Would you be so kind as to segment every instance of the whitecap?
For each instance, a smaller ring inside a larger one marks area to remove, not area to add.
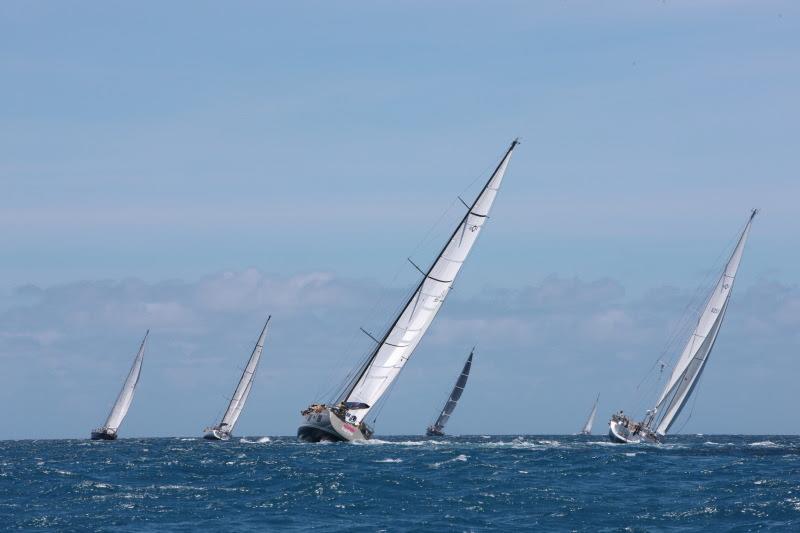
[[[385,458],[387,459],[383,459],[374,461],[374,462],[379,463],[402,463],[403,461],[402,459],[396,458]]]
[[[769,447],[773,448],[778,446],[777,444],[771,441],[758,441],[760,442],[750,443],[749,446],[754,447]]]

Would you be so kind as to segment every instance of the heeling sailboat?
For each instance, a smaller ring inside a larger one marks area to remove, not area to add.
[[[599,393],[588,418],[582,430],[577,434],[582,435],[591,435],[594,422],[596,416],[599,399]]]
[[[117,439],[117,432],[129,409],[132,402],[133,396],[140,377],[146,341],[149,334],[149,330],[147,330],[127,377],[119,394],[103,426],[91,431],[91,440],[113,440]]]
[[[267,328],[272,315],[270,315],[267,319],[262,329],[261,333],[229,403],[228,407],[219,424],[204,429],[204,438],[211,440],[229,440],[232,432],[237,421],[242,412],[252,387],[257,369],[263,349]]]
[[[429,426],[426,431],[426,436],[444,436],[444,428],[455,408],[465,388],[471,369],[474,351],[473,347],[455,384],[450,394],[435,423]]]
[[[472,204],[467,206],[467,211],[440,252],[427,271],[417,268],[424,275],[416,288],[390,326],[380,338],[374,338],[376,346],[333,401],[328,404],[314,404],[302,411],[303,421],[298,429],[298,439],[311,442],[364,440],[371,437],[373,431],[365,422],[366,416],[398,376],[441,307],[487,218],[501,183],[512,153],[519,142],[515,139]]]
[[[690,397],[705,367],[717,337],[726,312],[735,278],[754,217],[758,213],[754,208],[725,267],[699,318],[696,326],[655,406],[647,412],[643,422],[634,422],[621,411],[613,415],[609,423],[609,438],[614,442],[622,443],[641,442],[660,442],[672,426]]]

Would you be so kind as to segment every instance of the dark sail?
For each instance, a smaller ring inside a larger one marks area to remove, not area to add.
[[[429,433],[442,434],[444,427],[452,414],[464,390],[470,373],[474,351],[474,347],[469,355],[450,395],[446,403],[434,425],[429,428]]]

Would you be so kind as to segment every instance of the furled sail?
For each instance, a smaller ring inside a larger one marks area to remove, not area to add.
[[[267,329],[271,316],[269,316],[264,326],[232,397],[220,424],[219,428],[228,432],[232,431],[244,407],[252,386],[257,368],[260,361]]]
[[[105,428],[115,431],[119,428],[130,407],[136,387],[138,383],[141,371],[146,341],[150,331],[148,329],[145,336],[142,341],[138,352],[134,360],[131,368],[122,388],[110,412],[104,425]]]
[[[512,153],[519,141],[515,140],[512,144],[479,194],[453,232],[450,238],[424,276],[414,292],[392,324],[335,402],[363,403],[366,407],[350,410],[354,422],[360,423],[399,374],[441,307],[450,290],[455,279],[487,219]]]
[[[468,379],[474,354],[474,347],[468,357],[452,391],[433,427],[439,431],[443,430],[455,408],[462,394]]]
[[[596,416],[599,399],[599,393],[594,404],[591,412],[581,432],[582,434],[587,435],[591,434],[593,426],[594,421]]]
[[[726,312],[731,292],[752,222],[757,212],[753,210],[749,219],[724,270],[708,300],[695,328],[676,365],[653,411],[657,420],[656,433],[663,436],[667,433],[689,398],[704,368],[715,342]]]

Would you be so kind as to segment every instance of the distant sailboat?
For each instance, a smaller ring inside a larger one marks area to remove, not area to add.
[[[240,416],[250,393],[262,352],[267,329],[271,316],[269,316],[264,325],[261,333],[230,401],[228,407],[219,424],[204,429],[204,438],[211,440],[229,440],[234,427]]]
[[[145,344],[149,333],[149,329],[141,343],[140,347],[124,384],[103,426],[91,431],[91,440],[113,440],[117,439],[117,432],[130,407],[136,387],[139,381],[145,348]]]
[[[519,141],[514,140],[493,173],[467,211],[430,267],[425,271],[415,266],[423,276],[416,288],[388,329],[379,337],[372,337],[377,344],[344,387],[330,404],[313,404],[302,411],[303,421],[298,430],[298,439],[311,442],[364,440],[371,437],[373,431],[365,422],[366,417],[400,373],[441,307],[488,216],[512,153]]]
[[[435,423],[429,426],[426,431],[426,436],[444,436],[444,427],[452,414],[465,388],[470,373],[474,350],[474,346],[469,355],[450,395],[439,415]]]
[[[664,389],[654,407],[647,412],[643,422],[634,422],[621,411],[613,415],[609,423],[609,438],[614,442],[622,443],[641,442],[660,442],[678,417],[693,391],[705,367],[715,342],[725,315],[735,278],[752,223],[758,210],[753,210],[731,256],[713,291],[708,298],[704,309]]]
[[[579,435],[591,435],[594,422],[596,416],[599,399],[599,393],[588,418],[583,428],[579,433]]]

